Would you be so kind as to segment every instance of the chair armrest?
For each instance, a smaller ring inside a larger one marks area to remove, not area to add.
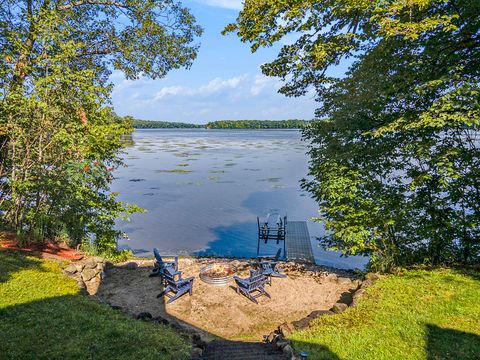
[[[188,283],[193,283],[193,282],[195,278],[193,277],[188,277],[190,278],[181,279],[177,280],[177,282],[179,286],[186,285]]]
[[[237,276],[234,276],[233,279],[240,285],[244,286],[248,286],[248,281],[245,279],[241,278]]]

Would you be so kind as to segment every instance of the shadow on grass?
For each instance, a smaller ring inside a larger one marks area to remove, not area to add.
[[[295,350],[303,352],[308,355],[307,359],[309,360],[313,359],[318,360],[343,360],[326,346],[321,344],[309,343],[305,342],[295,341]]]
[[[480,264],[476,264],[478,265],[466,265],[468,266],[454,268],[456,273],[467,276],[477,281],[480,281]]]
[[[37,259],[31,255],[28,257],[24,254],[18,252],[6,250],[0,252],[0,283],[6,282],[10,279],[13,274],[19,271],[29,269],[34,269],[37,271],[44,271],[42,268],[42,263],[40,259]]]
[[[108,306],[95,301],[72,288],[71,281],[56,274],[55,267],[44,267],[44,261],[22,252],[0,252],[0,315],[0,359],[158,359],[185,359],[189,352],[188,341],[174,331],[171,327],[158,323],[148,323],[140,321]],[[33,280],[29,279],[30,274],[24,270],[40,271],[46,274]],[[19,273],[20,279],[11,279],[15,273]],[[16,287],[11,286],[10,281],[17,283]],[[36,300],[30,300],[32,292]],[[164,306],[161,300],[158,306]]]
[[[65,295],[6,307],[0,310],[0,334],[4,334],[0,343],[0,354],[6,355],[6,359],[117,359],[153,358],[166,359],[183,359],[188,353],[188,347],[180,337],[167,327],[159,324],[148,324],[128,317],[119,311],[113,310],[82,295]]]
[[[474,334],[451,329],[443,328],[430,324],[426,325],[427,330],[426,339],[426,359],[429,360],[471,360],[476,360],[480,359],[480,336]]]

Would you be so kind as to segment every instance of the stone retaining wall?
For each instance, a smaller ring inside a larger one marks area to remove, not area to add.
[[[73,262],[64,269],[64,272],[70,277],[76,280],[80,288],[87,292],[90,296],[96,294],[101,282],[105,276],[107,269],[114,267],[113,263],[107,261],[100,257],[90,257],[79,261]]]

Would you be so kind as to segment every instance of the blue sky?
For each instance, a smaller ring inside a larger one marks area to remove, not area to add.
[[[125,80],[122,73],[117,71],[112,74],[111,79],[115,86],[112,95],[113,106],[118,115],[131,115],[139,119],[202,123],[224,119],[312,119],[316,106],[313,93],[301,98],[288,98],[276,92],[281,85],[279,79],[266,77],[261,74],[260,65],[275,58],[281,45],[266,49],[261,49],[252,55],[248,44],[243,43],[234,35],[223,36],[219,34],[226,24],[234,21],[241,7],[241,0],[187,0],[183,2],[191,11],[204,29],[204,33],[200,40],[201,46],[198,56],[190,70],[181,69],[170,72],[165,78],[154,80],[144,78],[134,81]]]

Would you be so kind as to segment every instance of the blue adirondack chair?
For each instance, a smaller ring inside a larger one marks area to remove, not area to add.
[[[235,276],[234,275],[234,279],[237,285],[236,289],[237,293],[241,293],[254,302],[258,304],[257,298],[263,295],[268,296],[266,297],[271,298],[269,294],[265,291],[264,286],[267,281],[262,269],[258,269],[256,270],[250,270],[250,277],[245,279]]]
[[[193,290],[193,285],[194,277],[182,279],[181,272],[176,270],[171,267],[165,269],[163,277],[165,284],[165,289],[156,297],[159,298],[165,296],[169,298],[166,304],[169,304],[188,292],[191,297]]]
[[[154,248],[153,252],[155,257],[156,262],[155,260],[154,268],[152,272],[149,276],[151,277],[158,276],[163,276],[165,271],[165,269],[170,267],[174,269],[176,271],[178,271],[178,257],[175,257],[175,260],[172,262],[167,262],[163,260],[158,249]]]
[[[272,277],[282,278],[286,278],[288,276],[282,272],[284,271],[276,267],[279,262],[281,254],[282,249],[278,249],[278,250],[275,257],[274,257],[273,261],[264,261],[258,262],[259,267],[263,270],[263,274],[266,276],[267,282],[270,286],[272,283]]]

